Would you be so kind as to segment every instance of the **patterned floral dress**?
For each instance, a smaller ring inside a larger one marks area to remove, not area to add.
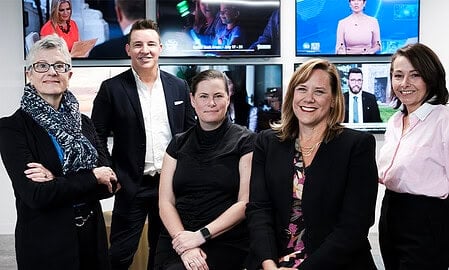
[[[292,211],[288,228],[286,231],[290,239],[287,246],[287,254],[279,259],[280,267],[298,267],[304,260],[307,256],[304,251],[304,244],[302,240],[303,234],[304,236],[305,227],[302,210],[302,204],[301,206],[303,188],[305,180],[304,168],[304,164],[301,152],[295,150],[294,160],[293,160],[295,168],[293,179],[293,200]]]

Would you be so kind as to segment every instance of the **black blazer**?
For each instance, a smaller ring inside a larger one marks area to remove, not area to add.
[[[307,258],[298,269],[329,269],[376,269],[370,251],[370,245],[367,238],[369,228],[374,224],[375,207],[377,192],[377,170],[375,160],[375,138],[370,134],[345,128],[342,133],[328,143],[322,143],[317,151],[313,161],[305,170],[306,178],[304,186],[302,204],[306,230],[304,240]],[[246,212],[250,234],[250,245],[249,270],[257,269],[264,260],[273,259],[276,263],[280,256],[286,255],[284,251],[289,239],[285,231],[288,226],[292,207],[294,140],[280,142],[272,129],[260,132],[257,138],[253,157],[250,190],[250,197]]]
[[[363,118],[363,122],[366,123],[376,123],[382,122],[377,102],[375,95],[372,94],[364,91],[362,91],[362,98]],[[347,93],[344,93],[345,105],[345,117],[344,122],[347,123],[349,118],[349,92],[345,92]]]
[[[146,147],[146,140],[143,116],[134,76],[131,69],[128,70],[110,79],[106,80],[101,84],[100,89],[95,99],[91,117],[93,121],[100,139],[105,147],[107,144],[107,138],[113,134],[113,143],[112,154],[110,159],[122,188],[117,194],[119,196],[124,196],[129,199],[133,198],[136,193],[143,175]],[[172,135],[182,132],[195,124],[194,114],[191,105],[189,95],[189,88],[186,82],[168,73],[161,70],[160,75],[164,91],[169,122]]]
[[[128,34],[124,36],[108,40],[102,43],[95,46],[89,53],[88,58],[97,59],[128,59],[129,57],[126,51],[126,45],[128,41]]]
[[[75,225],[73,205],[81,202],[88,203],[93,207],[97,218],[97,239],[92,239],[92,245],[97,245],[99,260],[98,269],[108,269],[107,244],[106,231],[99,199],[110,196],[105,185],[98,185],[95,177],[91,170],[84,170],[64,176],[62,172],[62,166],[53,143],[47,132],[26,113],[19,109],[11,116],[0,119],[0,151],[7,172],[11,180],[16,200],[17,218],[15,237],[16,254],[18,269],[30,269],[79,270],[79,258],[78,233]],[[42,183],[34,182],[25,177],[24,171],[28,162],[39,162],[56,176],[54,180]],[[105,151],[99,148],[94,127],[87,117],[83,115],[82,122],[82,132],[97,149],[100,155],[99,166],[105,159]]]

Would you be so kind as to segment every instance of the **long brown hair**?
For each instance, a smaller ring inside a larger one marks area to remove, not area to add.
[[[344,120],[344,98],[342,93],[339,73],[336,67],[330,62],[324,59],[314,58],[305,62],[298,67],[292,76],[289,83],[282,107],[282,113],[280,121],[271,125],[272,129],[278,132],[278,136],[281,141],[289,139],[295,139],[299,134],[299,124],[296,115],[294,114],[293,105],[294,94],[296,86],[309,80],[313,71],[319,69],[325,71],[329,74],[332,98],[332,103],[330,113],[327,122],[327,127],[325,132],[324,141],[327,142],[343,131],[343,127],[340,123]]]

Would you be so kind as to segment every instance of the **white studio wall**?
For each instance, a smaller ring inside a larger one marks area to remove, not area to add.
[[[0,67],[0,80],[2,86],[0,92],[0,114],[2,117],[13,113],[18,107],[24,83],[23,54],[22,20],[21,11],[21,1],[13,0],[5,0],[0,5],[0,16],[4,22],[8,22],[8,27],[3,27],[2,32],[3,41],[1,47],[0,57],[3,63]],[[14,228],[16,219],[15,200],[10,180],[6,172],[2,163],[0,167],[0,234],[10,234],[14,233]]]
[[[2,0],[0,4],[0,18],[9,25],[2,28],[2,42],[0,54],[2,61],[0,65],[0,80],[2,86],[0,92],[0,118],[12,114],[18,107],[24,84],[23,36],[22,19],[22,5],[20,0]],[[445,19],[449,14],[449,1],[433,0],[421,0],[420,21],[420,42],[430,46],[440,57],[448,73],[449,71],[449,51],[447,47],[447,38],[449,34],[449,28]],[[257,63],[272,64],[282,64],[282,80],[285,89],[294,68],[294,64],[303,62],[305,58],[295,57],[295,39],[294,35],[295,9],[295,0],[281,0],[281,58],[257,59]],[[10,180],[1,162],[0,163],[0,234],[13,234],[16,220],[15,207],[15,200]],[[383,134],[376,134],[378,149],[383,144]],[[110,210],[112,206],[112,199],[103,203],[105,210]],[[240,59],[232,63],[247,64],[246,59]],[[214,61],[224,61],[226,60],[207,59],[206,63],[214,64]],[[147,7],[153,6],[154,0],[147,0]],[[154,18],[155,11],[148,10],[149,17]],[[114,65],[127,64],[127,61],[122,61]],[[176,63],[188,63],[188,60],[183,60]],[[97,64],[105,65],[105,61]],[[373,226],[373,230],[377,230],[377,226]],[[380,204],[381,193],[378,200]]]

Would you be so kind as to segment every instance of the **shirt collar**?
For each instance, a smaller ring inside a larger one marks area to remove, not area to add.
[[[349,90],[350,97],[352,97],[356,96],[360,98],[362,97],[362,90],[360,91],[356,94],[355,94],[351,91]]]
[[[124,29],[123,29],[122,33],[123,31],[123,35],[128,35],[130,32],[132,25],[131,23],[130,25],[129,25]]]
[[[424,103],[415,111],[410,115],[412,115],[416,116],[419,120],[424,121],[427,116],[432,112],[437,105],[433,105],[428,103]]]
[[[145,85],[140,78],[140,77],[136,71],[131,67],[132,72],[134,76],[136,83],[140,85]],[[157,83],[160,79],[160,70],[158,67],[157,75],[155,83]]]

